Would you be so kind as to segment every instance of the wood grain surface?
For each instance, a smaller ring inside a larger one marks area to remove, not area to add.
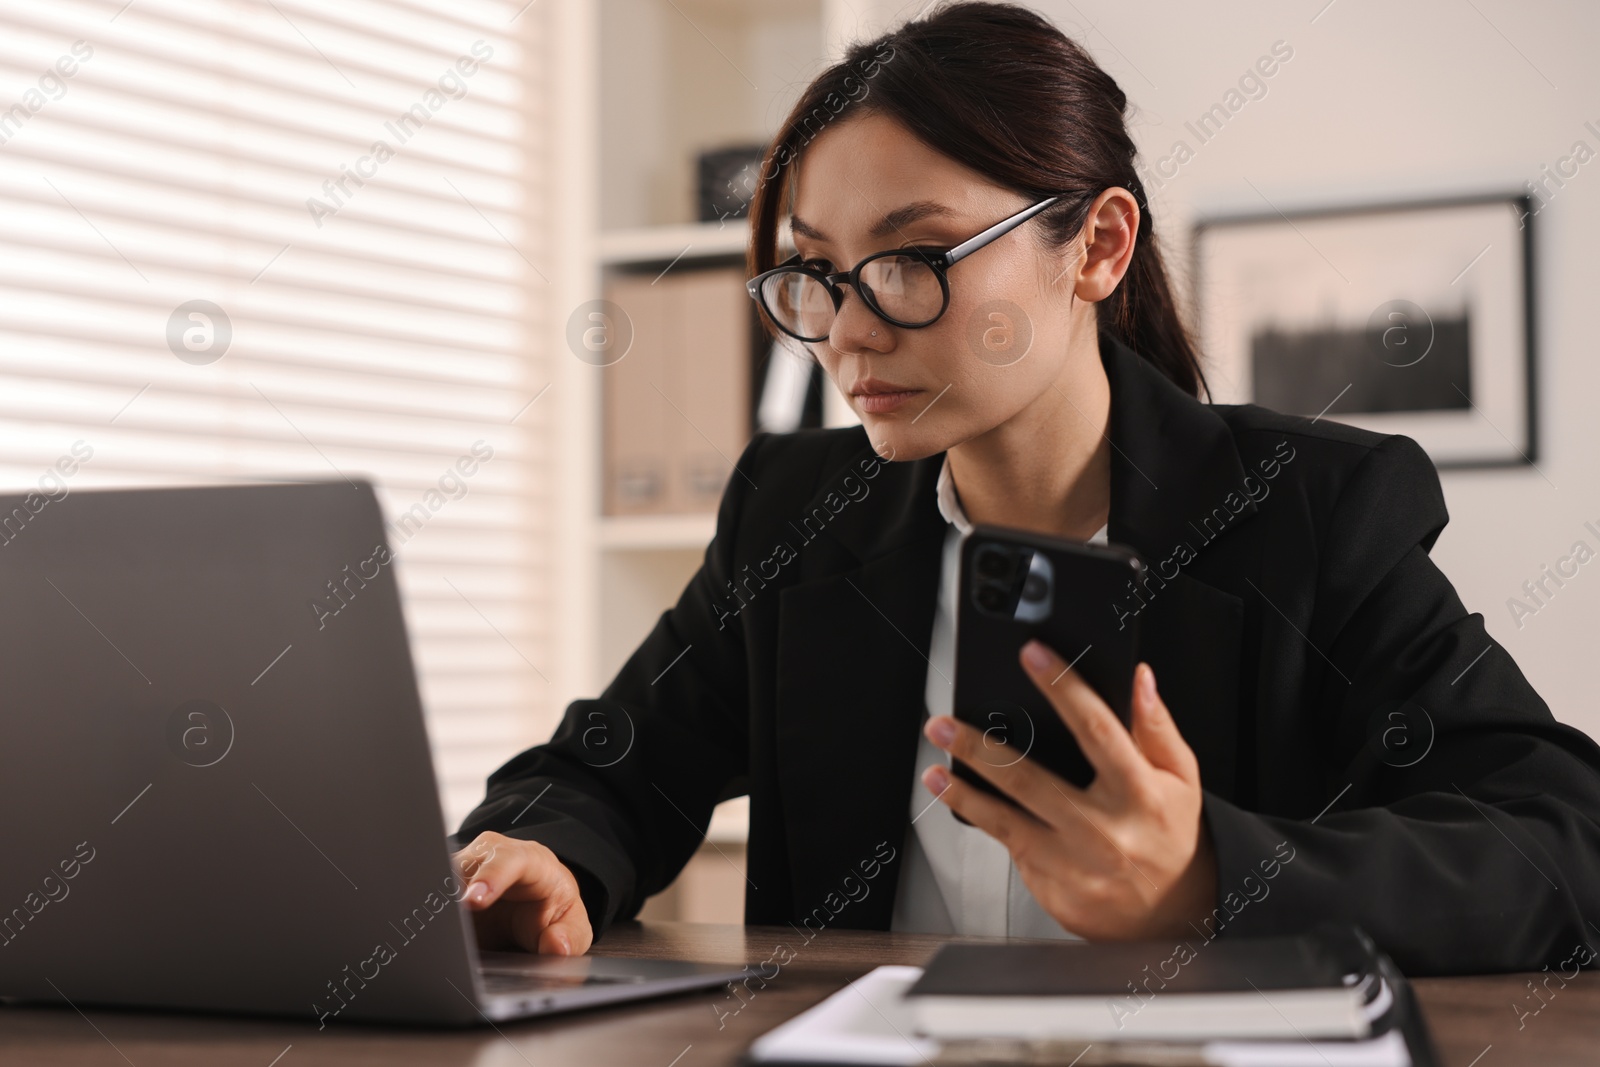
[[[320,1030],[309,1022],[48,1007],[0,1007],[0,1064],[166,1067],[313,1067],[336,1064],[450,1067],[704,1067],[733,1064],[754,1038],[880,964],[923,964],[945,937],[826,929],[808,941],[793,928],[651,922],[618,924],[596,947],[596,954],[758,964],[794,953],[765,986],[739,996],[721,989],[460,1033],[350,1026]],[[1565,983],[1541,974],[1419,979],[1414,984],[1446,1067],[1559,1066],[1600,1063],[1600,972],[1586,971]]]

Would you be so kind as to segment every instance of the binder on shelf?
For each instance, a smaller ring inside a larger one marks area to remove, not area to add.
[[[696,268],[681,266],[664,273],[617,273],[607,280],[606,297],[625,311],[634,329],[632,347],[621,360],[602,369],[604,477],[603,507],[606,515],[688,514],[714,512],[749,433],[748,407],[750,306],[739,267]]]
[[[780,338],[771,342],[758,410],[758,424],[760,430],[778,433],[792,432],[803,425],[806,406],[816,365],[795,351],[798,342],[787,342]]]
[[[631,346],[619,361],[601,369],[604,473],[603,509],[607,515],[655,514],[668,510],[668,457],[661,445],[669,428],[665,417],[670,411],[650,384],[664,375],[668,359],[666,322],[669,314],[669,290],[650,286],[648,278],[622,275],[610,280],[605,294],[631,321],[633,334]]]
[[[677,306],[680,312],[679,347],[680,361],[679,394],[671,397],[683,415],[674,423],[678,438],[675,485],[677,510],[688,512],[715,511],[733,467],[750,435],[748,412],[750,357],[749,347],[751,303],[744,286],[743,268],[705,268],[682,274],[677,281],[681,294]]]

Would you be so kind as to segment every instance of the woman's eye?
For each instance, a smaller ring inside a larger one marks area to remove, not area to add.
[[[826,272],[831,269],[831,262],[825,259],[810,259],[802,261],[801,265],[808,268],[820,271]]]

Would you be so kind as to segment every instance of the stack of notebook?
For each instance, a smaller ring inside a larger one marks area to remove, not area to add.
[[[926,968],[881,967],[755,1042],[745,1059],[750,1064],[955,1065],[1010,1063],[1077,1065],[1138,1063],[1235,1067],[1433,1067],[1434,1054],[1404,978],[1357,928],[1342,925],[1295,937],[1180,942],[957,944],[944,945]]]

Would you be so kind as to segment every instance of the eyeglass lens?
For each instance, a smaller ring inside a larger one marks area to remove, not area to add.
[[[924,325],[939,316],[944,302],[944,294],[936,271],[924,260],[909,256],[884,256],[865,263],[860,276],[861,285],[870,291],[870,300],[884,317],[902,326]],[[828,335],[836,312],[833,301],[826,287],[813,276],[796,271],[786,271],[767,280],[763,286],[763,299],[770,313],[780,326],[807,340],[820,340]]]

